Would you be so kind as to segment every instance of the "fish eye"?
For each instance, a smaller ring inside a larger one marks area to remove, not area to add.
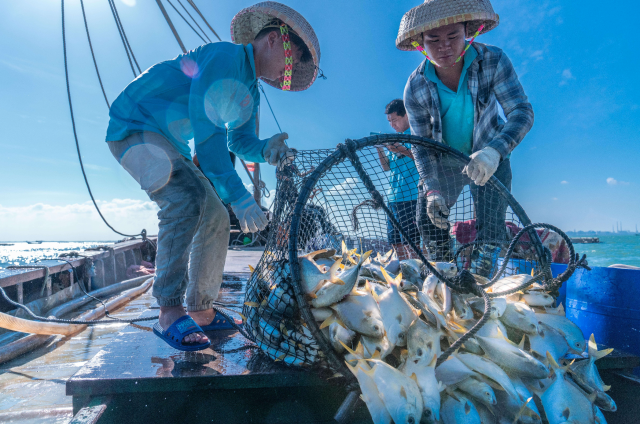
[[[407,423],[410,424],[414,424],[415,422],[415,421],[414,417],[410,416],[411,417],[408,417]]]
[[[379,326],[375,325],[374,324],[373,328],[376,332],[377,331],[379,330]]]
[[[421,348],[418,348],[416,352],[416,353],[418,356],[422,356],[423,354],[423,352]]]

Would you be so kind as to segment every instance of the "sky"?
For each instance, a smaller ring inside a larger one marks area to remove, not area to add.
[[[500,26],[476,40],[502,48],[512,61],[536,114],[533,128],[512,154],[513,194],[533,222],[548,222],[566,230],[610,230],[620,221],[623,229],[633,230],[640,221],[640,135],[640,85],[634,77],[640,65],[635,45],[637,24],[635,18],[640,8],[636,2],[493,0],[493,8],[500,16]],[[64,79],[60,1],[53,0],[0,1],[0,240],[111,240],[120,238],[102,224],[90,201],[77,160]],[[421,53],[399,51],[394,44],[402,15],[420,2],[368,0],[314,2],[293,0],[286,3],[303,14],[314,28],[320,42],[322,56],[320,66],[327,77],[303,92],[286,93],[263,84],[280,125],[289,135],[289,145],[301,149],[333,148],[345,139],[367,137],[371,131],[391,132],[383,109],[390,100],[401,97],[408,77],[423,59]],[[136,233],[145,227],[151,235],[157,231],[156,207],[111,155],[104,141],[109,114],[101,93],[88,46],[79,0],[67,0],[65,9],[68,60],[75,117],[82,154],[91,187],[110,223],[122,232]],[[182,53],[154,0],[115,0],[126,34],[142,69]],[[84,0],[93,47],[110,102],[134,78],[106,0]],[[230,41],[229,26],[234,14],[253,3],[248,1],[194,0],[223,41]],[[164,4],[188,50],[203,43],[164,0]],[[279,131],[263,98],[260,137],[267,138]],[[270,190],[275,188],[275,168],[263,164],[263,178]],[[237,169],[245,184],[250,182],[242,169]]]

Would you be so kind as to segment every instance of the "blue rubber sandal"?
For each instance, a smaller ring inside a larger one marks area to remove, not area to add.
[[[158,321],[153,327],[153,332],[168,344],[174,348],[183,351],[197,351],[205,349],[211,345],[210,341],[203,343],[182,343],[184,337],[192,333],[203,332],[203,329],[199,327],[190,316],[186,315],[177,319],[167,330],[163,330]]]
[[[237,329],[224,317],[218,314],[217,314],[213,321],[209,324],[200,328],[204,331],[231,330]]]

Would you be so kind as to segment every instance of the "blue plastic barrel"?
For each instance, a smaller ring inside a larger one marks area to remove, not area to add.
[[[640,356],[640,270],[634,270],[597,267],[593,267],[591,271],[578,268],[568,282],[566,290],[566,316],[580,327],[586,338],[594,333],[596,342],[635,354]]]

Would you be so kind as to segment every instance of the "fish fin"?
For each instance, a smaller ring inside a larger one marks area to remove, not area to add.
[[[382,360],[380,350],[376,349],[372,355],[371,354],[371,359],[375,359]]]
[[[518,345],[518,347],[522,350],[526,350],[524,349],[525,343],[525,339],[526,335],[523,335],[521,342]],[[499,331],[499,328],[498,329]]]
[[[349,361],[345,361],[345,363],[350,371],[355,375],[357,375],[357,365],[353,366],[350,363],[349,365]]]
[[[554,370],[556,369],[560,369],[560,367],[553,357],[548,350],[546,353],[546,355],[550,365]]]
[[[465,412],[466,416],[467,415],[471,412],[471,408],[468,402],[468,400],[465,404],[464,408]]]
[[[369,280],[365,280],[365,284],[364,286],[365,290],[370,292],[372,290]]]
[[[594,335],[592,334],[589,341],[589,356],[594,358],[594,361],[602,358],[610,354],[613,350],[613,348],[606,349],[598,351],[597,349],[597,345],[595,341]]]
[[[255,308],[259,306],[259,304],[255,302],[245,302],[244,305]]]
[[[570,414],[570,408],[568,407],[563,410],[562,415],[566,421],[567,419],[568,421]]]
[[[371,288],[371,292],[374,299],[378,304],[379,302],[379,297],[373,288]]]
[[[286,327],[282,321],[280,324],[280,329],[283,334],[288,337],[289,336],[288,331]]]
[[[401,387],[400,394],[406,401],[408,399],[405,388],[403,387]]]
[[[485,381],[488,385],[494,389],[502,391],[506,391],[505,388],[490,378],[488,377],[482,380]]]
[[[373,311],[371,310],[366,310],[368,311],[364,311],[363,314],[366,316],[370,317],[372,315]]]
[[[255,268],[251,265],[249,263],[248,267],[251,273],[254,273],[255,272]]]
[[[337,372],[335,374],[328,378],[330,379],[344,377],[341,373]]]
[[[372,250],[365,252],[359,259],[358,266],[362,266],[364,262],[364,261],[368,259],[372,252]]]
[[[438,381],[438,392],[441,392],[445,390],[446,389],[446,385],[440,381]]]
[[[247,321],[246,317],[242,314],[238,312],[238,314],[242,319],[245,323]]]
[[[603,387],[603,391],[606,392],[610,390],[611,388],[611,386],[609,385],[604,385]]]
[[[461,402],[459,398],[454,394],[452,390],[448,389],[446,389],[448,395],[458,402]]]
[[[534,270],[532,267],[531,274],[532,278],[534,275]]]
[[[421,309],[416,309],[412,308],[416,314],[417,317],[419,318],[422,314],[423,313]]]
[[[529,397],[524,403],[516,415],[514,420],[513,423],[513,424],[517,424],[517,423],[522,415],[526,409],[528,404],[533,398],[531,397]]]
[[[355,351],[356,355],[358,355],[362,358],[364,358],[364,346],[360,341],[357,346]]]
[[[325,280],[321,280],[311,291],[310,294],[313,293],[314,295],[324,286],[325,282]]]
[[[358,359],[362,359],[362,357],[360,356],[358,356],[357,352],[352,349],[345,344],[345,343],[340,340],[339,341],[339,342],[347,351],[349,353]]]
[[[306,296],[311,299],[316,299],[319,297],[314,293],[309,293],[304,296]]]
[[[409,377],[413,380],[417,383],[418,383],[418,381],[417,377],[415,373],[411,373],[413,374]]]
[[[361,291],[357,290],[357,286],[355,284],[354,287],[350,293],[350,294],[348,295],[357,297],[362,296],[366,296],[366,293]]]
[[[332,266],[330,267],[329,274],[329,279],[332,283],[337,284],[336,280],[341,281],[336,276],[337,272],[340,267],[341,262],[337,260],[336,260]],[[344,282],[342,282],[342,285],[344,285]]]
[[[435,365],[437,361],[437,354],[434,354],[434,355],[431,361],[428,365],[429,367],[434,366],[435,366]]]
[[[325,320],[320,326],[319,328],[322,329],[328,327],[332,324],[337,322],[338,320],[336,316],[332,314],[332,315]]]
[[[380,268],[380,269],[386,282],[390,285],[395,284],[395,281],[394,281],[383,267]],[[401,276],[401,272],[397,275]]]
[[[286,353],[283,353],[275,359],[274,362],[281,361],[286,357]]]
[[[402,322],[402,315],[400,314],[398,314],[396,318],[396,319],[400,325]]]
[[[597,390],[594,390],[591,394],[587,396],[587,397],[592,404],[594,404],[596,400],[597,396]]]

